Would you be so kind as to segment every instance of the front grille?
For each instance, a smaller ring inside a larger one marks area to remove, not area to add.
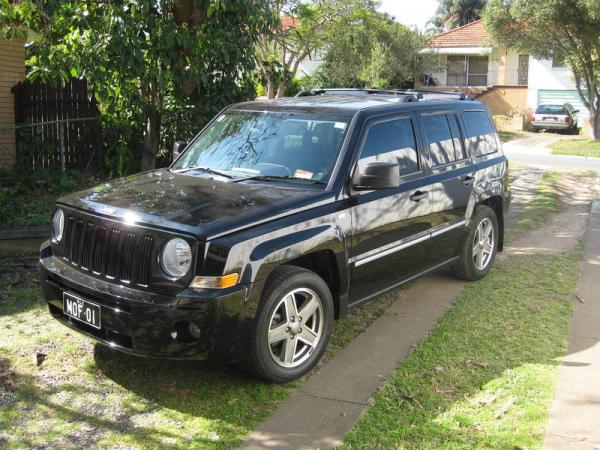
[[[63,257],[72,264],[79,267],[84,271],[90,271],[95,275],[117,280],[127,283],[147,286],[149,281],[151,259],[154,241],[152,236],[103,225],[91,220],[72,216],[68,216],[66,225],[63,248]]]

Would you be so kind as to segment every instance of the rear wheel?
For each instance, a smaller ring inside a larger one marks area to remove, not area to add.
[[[314,272],[294,266],[284,266],[276,270],[267,283],[256,316],[255,322],[252,328],[249,346],[249,366],[254,373],[267,380],[277,382],[286,382],[299,378],[311,370],[319,360],[328,343],[331,332],[333,317],[333,300],[326,282]]]
[[[457,263],[455,267],[455,274],[462,279],[471,280],[477,280],[483,278],[490,270],[494,262],[498,245],[498,223],[497,218],[493,210],[487,206],[483,205],[477,208],[476,213],[473,217]]]

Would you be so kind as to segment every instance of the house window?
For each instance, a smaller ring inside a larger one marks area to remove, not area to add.
[[[446,86],[487,86],[488,66],[488,56],[460,55],[448,55],[447,60],[447,71]]]

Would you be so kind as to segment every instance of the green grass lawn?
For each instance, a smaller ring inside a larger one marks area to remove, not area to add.
[[[558,362],[566,350],[571,304],[578,277],[580,254],[571,253],[552,256],[512,256],[499,263],[485,279],[468,285],[447,313],[381,388],[370,407],[354,429],[344,437],[342,448],[462,449],[467,448],[540,448],[554,391]]]
[[[511,141],[520,137],[523,136],[523,132],[513,131],[499,131],[499,136],[502,143],[505,143]]]
[[[552,150],[552,154],[559,155],[564,155],[594,157],[600,158],[600,141],[595,141],[587,139],[568,139],[566,140],[561,140],[554,143],[549,146]]]
[[[234,367],[226,367],[205,362],[177,362],[144,359],[111,352],[64,327],[50,317],[43,301],[35,267],[23,267],[12,260],[0,260],[0,448],[64,447],[75,448],[104,447],[113,448],[236,448],[261,419],[269,415],[289,394],[294,384],[282,385],[268,384],[246,375]],[[374,303],[361,307],[336,324],[330,348],[325,356],[325,360],[349,342],[385,311],[394,298],[392,292]],[[39,369],[34,360],[39,353],[46,356]]]

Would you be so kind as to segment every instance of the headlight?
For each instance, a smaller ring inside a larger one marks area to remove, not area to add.
[[[54,244],[60,242],[63,236],[64,226],[64,214],[61,209],[57,209],[54,214],[52,221],[51,234],[51,239]]]
[[[164,271],[171,277],[180,278],[187,274],[190,269],[192,261],[192,251],[190,246],[184,239],[176,238],[169,241],[165,246],[162,253],[161,262]]]

